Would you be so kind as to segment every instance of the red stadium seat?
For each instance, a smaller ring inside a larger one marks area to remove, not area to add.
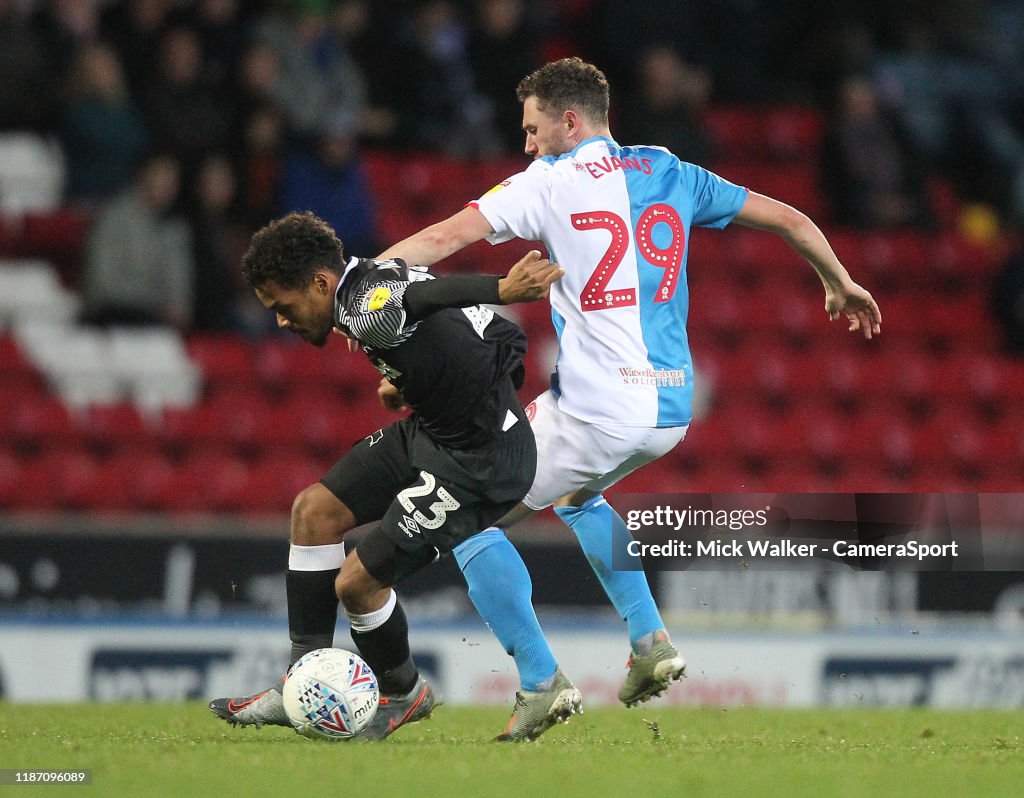
[[[99,464],[96,458],[84,451],[72,448],[49,448],[25,460],[18,479],[14,509],[23,510],[83,510],[90,507],[92,493],[96,490]]]
[[[2,432],[8,440],[18,446],[30,448],[53,445],[74,445],[81,442],[82,436],[67,407],[56,397],[30,390],[5,398],[7,406],[0,416],[0,422],[3,426]]]
[[[717,148],[725,159],[734,160],[756,160],[763,157],[762,125],[762,116],[760,110],[738,106],[716,106],[707,109],[704,114],[704,121],[713,136]]]
[[[869,286],[872,292],[878,293],[893,286],[918,286],[934,277],[928,250],[928,239],[921,234],[913,232],[898,233],[866,233],[861,236],[862,252],[860,256],[863,271],[856,278],[862,285]]]
[[[189,357],[198,365],[207,384],[218,386],[223,383],[235,384],[247,382],[253,378],[254,368],[254,360],[251,343],[239,335],[227,334],[195,334],[188,339],[186,346]]]
[[[714,171],[727,180],[791,205],[814,219],[825,219],[826,204],[819,185],[817,172],[813,163],[795,163],[780,165],[766,163],[722,161],[714,165]]]
[[[248,484],[249,470],[245,461],[238,457],[219,453],[196,453],[185,458],[177,467],[175,476],[159,502],[167,511],[180,513],[211,512],[239,512],[244,509],[248,500]]]
[[[250,514],[288,514],[295,497],[308,486],[315,484],[326,471],[318,460],[302,456],[267,456],[254,463],[250,472],[249,497],[243,512]],[[339,458],[344,453],[339,450],[336,454]]]
[[[175,466],[167,457],[153,450],[126,449],[118,452],[107,460],[107,466],[121,479],[127,508],[136,511],[148,512],[169,509],[167,498],[173,490],[177,475]]]
[[[6,449],[0,449],[0,509],[7,511],[14,509],[19,504],[19,495],[20,479],[24,461],[15,453]]]
[[[767,157],[778,160],[801,160],[808,163],[816,162],[825,129],[825,119],[818,109],[802,107],[776,107],[767,110],[760,126]]]
[[[264,390],[274,394],[302,393],[331,391],[345,395],[354,395],[373,378],[373,370],[362,353],[350,353],[342,336],[331,335],[325,348],[314,347],[297,338],[271,338],[259,345],[255,353],[254,371],[258,375]]]
[[[150,438],[150,432],[137,406],[129,402],[121,402],[109,405],[94,405],[89,408],[78,423],[88,444],[96,450],[108,450],[112,448],[133,446]]]
[[[180,455],[190,450],[201,449],[205,451],[225,451],[232,448],[233,442],[223,425],[220,408],[208,402],[192,408],[165,408],[160,425],[156,431],[156,437],[168,453]]]
[[[825,124],[820,112],[813,108],[792,107],[754,108],[743,106],[718,106],[706,109],[704,120],[723,156],[728,159],[755,161],[800,160],[815,163]]]

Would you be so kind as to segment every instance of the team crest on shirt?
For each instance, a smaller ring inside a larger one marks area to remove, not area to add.
[[[392,294],[391,290],[383,286],[379,286],[365,299],[365,311],[372,311],[380,310],[385,304]]]

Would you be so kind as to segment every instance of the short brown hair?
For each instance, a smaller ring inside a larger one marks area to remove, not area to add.
[[[248,249],[243,258],[242,271],[246,281],[252,288],[260,288],[271,280],[286,289],[301,288],[307,285],[317,270],[325,268],[340,272],[343,261],[343,248],[341,242],[330,225],[309,211],[300,213],[294,212],[271,222],[253,235]]]
[[[517,99],[521,102],[532,96],[536,97],[538,108],[550,115],[559,115],[570,109],[576,110],[593,124],[607,125],[609,106],[609,84],[601,70],[577,57],[571,57],[548,63],[525,77],[519,84],[516,90]]]

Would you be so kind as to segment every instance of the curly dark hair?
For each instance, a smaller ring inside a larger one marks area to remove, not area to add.
[[[517,99],[521,102],[532,96],[536,97],[538,109],[552,115],[561,115],[564,111],[572,109],[583,115],[592,124],[606,126],[608,122],[609,100],[609,84],[601,70],[577,57],[570,57],[547,63],[521,80],[516,89]]]
[[[271,281],[286,289],[301,288],[308,284],[317,269],[326,268],[340,272],[344,259],[342,242],[328,224],[311,212],[290,213],[269,223],[252,236],[249,247],[242,260],[242,275],[250,287],[259,288]]]

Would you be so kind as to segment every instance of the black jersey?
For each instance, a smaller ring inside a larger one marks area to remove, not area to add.
[[[413,411],[422,430],[440,445],[456,449],[473,449],[486,445],[523,416],[514,390],[522,384],[526,339],[520,327],[480,305],[461,308],[425,309],[424,303],[416,301],[416,284],[435,279],[424,267],[409,267],[401,260],[380,261],[352,258],[347,264],[335,298],[335,327],[359,342],[373,364],[397,388]]]

